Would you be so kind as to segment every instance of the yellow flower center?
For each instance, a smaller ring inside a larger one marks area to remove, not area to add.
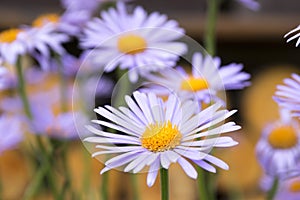
[[[289,187],[289,191],[297,193],[300,192],[300,180],[295,180],[297,181],[292,182]]]
[[[9,29],[7,30],[6,30],[0,33],[0,42],[3,43],[11,43],[15,41],[16,40],[19,33],[23,31],[20,29]]]
[[[145,39],[140,36],[131,34],[122,36],[118,39],[118,47],[119,51],[123,53],[128,54],[134,55],[135,54],[144,52],[147,47],[147,43]]]
[[[178,126],[172,126],[172,124],[169,120],[167,123],[161,124],[150,124],[146,129],[142,136],[141,140],[142,146],[150,151],[155,152],[162,152],[171,149],[175,148],[180,142],[182,136],[177,127]]]
[[[207,81],[205,79],[199,78],[192,77],[188,78],[182,81],[181,85],[181,89],[183,90],[192,91],[194,92],[206,89],[208,89],[209,86]]]
[[[273,148],[282,149],[286,149],[294,147],[297,143],[298,138],[296,130],[293,127],[289,126],[282,126],[273,130],[270,134],[268,138],[268,140],[270,144]]]
[[[39,16],[38,18],[33,21],[32,25],[35,27],[41,27],[47,24],[48,23],[56,23],[58,22],[60,18],[59,15],[55,14],[51,13],[53,14],[47,14]]]

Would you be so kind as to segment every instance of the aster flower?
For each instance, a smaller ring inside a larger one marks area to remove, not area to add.
[[[149,81],[153,82],[147,90],[158,92],[161,95],[168,95],[169,92],[175,92],[184,98],[193,98],[202,102],[208,103],[212,101],[221,101],[217,96],[217,92],[224,90],[230,90],[241,89],[251,84],[248,80],[249,80],[250,76],[248,73],[242,71],[244,65],[240,64],[232,63],[225,66],[221,66],[220,58],[217,57],[212,60],[209,56],[203,57],[201,53],[194,53],[192,61],[192,69],[191,74],[187,73],[183,68],[177,66],[176,70],[172,69],[167,69],[163,70],[158,74],[150,74],[146,77]],[[156,87],[160,84],[160,89]]]
[[[256,149],[257,157],[260,163],[266,174],[275,177],[285,178],[281,176],[289,176],[290,172],[293,173],[294,168],[300,160],[300,140],[299,125],[297,121],[291,118],[290,114],[288,110],[281,110],[281,119],[278,121],[271,124],[267,125],[263,132],[261,137],[257,144]]]
[[[298,25],[298,26],[286,34],[284,35],[284,39],[285,38],[290,37],[290,38],[286,40],[288,41],[286,42],[289,42],[295,39],[297,39],[296,46],[297,48],[300,43],[300,31],[299,33],[300,29],[300,25]],[[289,36],[293,35],[291,34],[295,34],[291,37]]]
[[[284,199],[293,200],[299,200],[300,196],[300,177],[299,175],[292,178],[281,180],[279,182],[278,189],[274,198],[274,200],[280,200]],[[262,183],[261,185],[263,190],[270,190],[272,186],[273,180],[274,182],[274,177],[267,176],[262,179]]]
[[[260,9],[260,5],[257,1],[253,0],[238,0],[239,2],[247,8],[251,10],[256,11]]]
[[[292,78],[287,78],[283,81],[285,85],[279,85],[277,86],[277,90],[274,98],[277,103],[281,106],[292,111],[294,117],[295,116],[300,117],[300,76],[296,74],[292,74]]]
[[[32,26],[38,28],[38,29],[42,29],[46,26],[50,26],[52,27],[54,32],[63,33],[67,34],[71,36],[76,36],[80,33],[82,28],[85,24],[90,18],[90,13],[84,10],[77,10],[79,11],[74,11],[70,12],[68,11],[64,12],[61,16],[55,13],[50,13],[44,14],[40,16],[33,21]]]
[[[21,121],[19,118],[10,116],[5,114],[0,116],[0,132],[1,136],[0,145],[0,155],[6,150],[8,150],[15,147],[17,144],[23,140],[23,135],[21,127]]]
[[[77,133],[77,131],[74,119],[74,115],[77,116],[77,122],[79,122],[82,124],[77,126],[82,128],[83,124],[87,124],[87,117],[83,114],[79,112],[64,112],[56,114],[54,114],[52,109],[48,106],[49,107],[42,106],[38,106],[33,109],[33,118],[34,119],[29,122],[31,131],[34,133],[47,135],[49,137],[59,139],[77,139],[80,137]]]
[[[167,17],[156,12],[148,15],[144,9],[140,7],[136,7],[131,14],[127,12],[125,4],[119,1],[116,8],[111,8],[107,11],[101,13],[102,19],[96,18],[87,23],[81,43],[82,47],[86,49],[94,48],[91,58],[96,64],[105,66],[104,70],[107,72],[114,70],[118,65],[122,69],[130,69],[129,76],[132,83],[138,79],[138,75],[146,75],[150,71],[157,71],[164,68],[174,66],[180,55],[186,52],[186,44],[174,41],[183,36],[184,30],[178,27],[178,23],[173,20],[167,20]]]
[[[228,165],[219,159],[209,154],[208,153],[212,147],[231,147],[238,143],[228,136],[213,137],[221,134],[237,130],[241,128],[233,122],[228,122],[219,126],[216,125],[236,112],[237,111],[218,110],[221,106],[216,104],[204,110],[199,113],[195,113],[193,108],[197,107],[197,103],[192,101],[181,102],[175,95],[170,95],[168,101],[164,102],[152,93],[146,95],[137,91],[133,93],[133,97],[126,96],[125,99],[129,108],[121,107],[118,110],[110,106],[100,107],[94,111],[111,122],[94,119],[94,122],[108,128],[114,129],[123,133],[112,133],[100,130],[90,126],[86,127],[92,132],[98,136],[93,137],[89,137],[84,140],[87,142],[97,143],[96,148],[101,149],[93,154],[94,157],[103,154],[121,154],[112,158],[105,162],[105,168],[100,172],[103,173],[111,169],[126,165],[124,172],[134,171],[132,173],[138,173],[146,166],[150,166],[147,179],[147,183],[149,187],[153,185],[155,181],[160,167],[168,169],[170,164],[178,162],[188,176],[195,179],[198,174],[190,162],[194,163],[211,172],[217,171],[212,165],[213,164],[223,169],[228,169]]]
[[[6,62],[12,65],[15,65],[18,57],[23,55],[28,54],[34,57],[37,55],[44,57],[50,57],[50,51],[53,50],[59,54],[63,54],[64,50],[61,43],[68,41],[68,37],[60,33],[53,33],[53,27],[49,26],[46,26],[42,29],[38,29],[33,27],[25,26],[21,27],[23,28],[17,29],[9,29],[4,31],[0,33],[0,56],[3,60],[3,62]]]

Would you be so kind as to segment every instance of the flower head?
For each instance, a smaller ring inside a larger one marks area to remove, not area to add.
[[[180,102],[175,95],[170,95],[168,101],[164,102],[152,93],[146,94],[138,92],[133,92],[133,98],[128,96],[124,97],[129,108],[121,107],[118,110],[110,106],[100,107],[94,111],[111,122],[96,119],[94,122],[108,128],[115,129],[121,133],[112,133],[96,129],[91,126],[87,128],[97,136],[85,138],[87,142],[97,143],[96,148],[100,150],[96,152],[92,155],[95,156],[106,154],[120,154],[105,162],[105,168],[100,172],[103,173],[111,169],[126,165],[124,172],[134,171],[132,173],[138,173],[146,166],[150,166],[147,181],[148,186],[152,186],[156,179],[159,168],[162,167],[166,169],[173,163],[179,163],[188,176],[195,179],[198,174],[190,162],[194,163],[207,170],[213,172],[217,170],[211,165],[213,164],[224,169],[228,169],[228,165],[219,159],[209,154],[208,153],[212,147],[230,147],[238,143],[228,136],[215,137],[219,134],[225,133],[240,129],[240,127],[233,122],[228,122],[222,125],[216,126],[222,121],[232,115],[236,111],[218,110],[221,106],[216,104],[198,113],[193,112],[198,103],[191,101]]]
[[[108,72],[114,70],[118,65],[122,69],[133,69],[129,71],[129,78],[133,83],[138,79],[138,75],[145,75],[152,71],[157,71],[163,68],[174,66],[179,58],[186,50],[186,44],[174,41],[183,36],[184,30],[178,27],[178,23],[173,20],[167,20],[167,17],[156,12],[148,15],[144,9],[140,7],[136,7],[132,13],[128,13],[124,3],[118,1],[116,9],[112,8],[101,13],[102,19],[96,18],[87,23],[87,27],[84,31],[84,35],[81,42],[82,46],[87,49],[92,48],[96,48],[93,52],[91,56],[95,63],[105,66],[104,70]]]
[[[257,144],[256,150],[258,159],[266,174],[273,176],[283,176],[285,177],[289,175],[290,171],[293,173],[292,171],[300,160],[300,138],[299,125],[297,121],[291,118],[288,110],[282,110],[281,117],[283,117],[279,121],[269,125],[265,128],[260,139]]]
[[[221,67],[219,58],[210,59],[210,56],[203,57],[201,53],[196,53],[193,55],[192,66],[192,71],[189,75],[183,68],[177,66],[176,70],[172,69],[167,69],[163,70],[158,74],[151,74],[147,76],[147,79],[154,83],[154,89],[152,90],[150,85],[150,90],[161,94],[162,95],[167,95],[170,91],[174,91],[182,97],[187,98],[194,98],[203,102],[208,103],[212,101],[219,101],[219,98],[217,96],[217,92],[222,91],[223,89],[227,90],[236,89],[242,89],[250,84],[249,80],[250,76],[248,73],[242,71],[243,65],[234,63]],[[156,85],[162,86],[159,90]]]
[[[4,31],[0,33],[0,57],[4,60],[2,61],[15,66],[18,57],[26,54],[30,55],[35,58],[39,56],[40,57],[45,57],[49,58],[51,54],[51,50],[52,50],[59,54],[63,54],[65,51],[61,44],[68,40],[67,36],[61,33],[53,33],[53,26],[48,25],[41,29],[35,27],[25,26],[19,29],[9,29]]]
[[[277,86],[277,90],[274,98],[277,103],[281,106],[292,111],[293,116],[297,116],[300,117],[300,76],[296,74],[292,74],[292,78],[290,78],[284,79],[284,81],[285,85],[279,85]]]

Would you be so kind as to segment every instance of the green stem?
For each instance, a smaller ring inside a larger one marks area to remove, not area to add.
[[[109,175],[107,172],[102,175],[101,192],[100,190],[101,194],[102,200],[107,200],[108,198],[108,180],[109,176],[107,175]]]
[[[208,188],[207,189],[206,173],[201,167],[197,166],[196,168],[198,173],[198,184],[199,196],[201,200],[205,200],[209,199]]]
[[[55,58],[58,64],[58,73],[59,77],[60,93],[61,108],[62,112],[66,112],[68,109],[67,100],[67,87],[68,81],[67,83],[67,78],[64,74],[63,70],[63,66],[59,54],[58,56],[56,53]]]
[[[115,100],[114,102],[114,106],[116,107],[120,107],[118,106],[124,105],[125,100],[125,95],[127,95],[131,88],[127,70],[123,70],[117,69],[118,83],[118,92],[117,90]]]
[[[207,0],[208,10],[207,9],[206,27],[204,39],[206,49],[209,54],[213,56],[216,52],[216,25],[218,12],[219,4],[219,0]]]
[[[67,159],[67,153],[68,145],[69,144],[65,143],[62,150],[62,160],[63,170],[65,175],[65,179],[63,187],[61,194],[61,198],[64,199],[65,193],[69,190],[71,195],[73,192],[71,186],[71,177],[68,166]]]
[[[16,67],[17,74],[18,80],[18,92],[22,101],[23,105],[23,108],[26,115],[30,120],[32,119],[32,115],[29,102],[26,91],[25,87],[25,83],[22,66],[22,61],[20,55],[17,60]]]
[[[267,198],[265,199],[269,200],[273,200],[277,192],[279,184],[279,180],[278,177],[275,177],[274,181],[273,179],[273,183],[271,188],[268,192],[267,194]]]
[[[169,186],[168,173],[168,169],[163,169],[165,168],[161,167],[160,172],[161,188],[161,200],[168,200],[169,198]]]
[[[42,185],[42,181],[44,180],[46,174],[49,169],[49,166],[47,165],[42,165],[38,170],[36,173],[29,186],[27,186],[25,193],[23,197],[23,200],[29,200],[33,198],[39,190]]]
[[[139,197],[138,187],[139,189],[138,185],[139,186],[138,182],[137,175],[133,174],[130,174],[131,182],[133,190],[133,200],[137,200],[141,199]]]

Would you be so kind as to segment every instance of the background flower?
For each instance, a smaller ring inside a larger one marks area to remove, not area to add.
[[[144,9],[140,7],[136,7],[132,13],[128,13],[125,3],[118,2],[116,9],[112,8],[101,13],[101,19],[96,18],[87,23],[87,27],[84,31],[84,35],[81,40],[82,47],[86,49],[92,48],[96,48],[92,53],[91,58],[97,65],[103,65],[105,71],[109,72],[113,70],[119,65],[120,69],[133,69],[129,71],[129,77],[132,82],[136,82],[139,75],[145,75],[152,71],[157,71],[161,69],[174,66],[180,55],[186,53],[186,44],[174,41],[183,36],[184,30],[178,27],[178,23],[173,20],[167,20],[166,15],[162,15],[156,12],[148,15]]]

